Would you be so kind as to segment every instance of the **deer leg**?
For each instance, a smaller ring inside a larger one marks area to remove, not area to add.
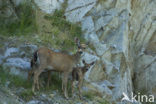
[[[63,85],[63,89],[65,98],[68,99],[67,87],[68,79],[68,73],[64,73],[63,78],[62,76]]]
[[[48,74],[48,79],[47,84],[47,88],[49,88],[49,84],[51,80],[51,71],[49,69]]]
[[[36,79],[35,72],[34,70],[34,75],[32,88],[32,92],[35,92],[36,82],[37,82]],[[30,71],[29,76],[31,73]],[[35,70],[36,70],[36,69],[35,68]],[[28,76],[28,78],[29,78],[29,77]]]
[[[34,75],[34,81],[32,89],[33,93],[35,91],[35,87],[37,84],[37,88],[39,91],[39,82],[38,78],[39,80],[39,75],[42,73],[43,69],[41,66],[38,70],[35,70]]]
[[[27,80],[29,81],[32,76],[33,72],[33,70],[32,68],[29,72],[28,70],[28,76]]]
[[[35,92],[35,89],[36,81],[35,78],[32,86],[32,92]]]
[[[72,78],[72,97],[74,97],[74,80]]]
[[[78,84],[79,97],[81,99],[82,98],[81,93],[81,89],[83,82],[83,78],[80,78]]]

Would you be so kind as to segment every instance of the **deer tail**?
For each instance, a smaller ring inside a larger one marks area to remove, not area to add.
[[[30,64],[31,68],[35,65],[37,64],[38,54],[37,56],[37,51],[35,51],[33,55],[33,59],[32,57],[31,62]]]

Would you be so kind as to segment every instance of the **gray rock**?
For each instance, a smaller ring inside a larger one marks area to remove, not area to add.
[[[99,56],[103,55],[106,50],[108,49],[107,45],[100,42],[98,37],[97,37],[96,33],[90,33],[92,34],[88,34],[88,39],[90,42],[91,43],[92,43],[94,47],[96,50],[95,50],[97,55]]]
[[[12,0],[15,6],[16,5],[17,6],[25,2],[29,1],[31,0]]]
[[[95,30],[97,31],[105,26],[111,21],[113,17],[110,15],[102,17],[101,17],[95,21]]]
[[[88,33],[92,32],[93,30],[94,32],[94,24],[93,20],[91,16],[87,16],[89,17],[84,18],[81,23],[82,29],[82,30],[87,32]]]
[[[11,56],[11,54],[19,52],[19,49],[18,48],[10,47],[12,48],[7,48],[7,49],[4,56],[7,57]]]
[[[99,60],[99,57],[96,56],[88,53],[86,52],[84,52],[82,59],[84,59],[87,63],[91,63],[91,62]]]
[[[80,8],[85,6],[89,6],[88,5],[96,2],[96,0],[82,0],[84,1],[80,0],[76,0],[78,1],[72,0],[68,0],[68,6],[66,10],[66,11],[70,11],[76,8]]]
[[[65,15],[68,21],[73,22],[81,22],[79,21],[83,20],[83,18],[88,11],[91,10],[96,3],[96,0],[85,0],[89,2],[85,2],[80,0],[72,1],[72,0],[68,2],[68,7],[67,7]]]
[[[105,53],[103,52],[107,52],[105,51],[109,49],[108,48],[106,44],[98,43],[99,44],[95,44],[97,45],[93,47],[96,47],[96,52],[98,56],[101,56]]]
[[[91,86],[92,84],[96,89],[102,93],[105,93],[109,95],[112,95],[112,91],[103,83],[99,83],[93,82],[95,83],[91,82]]]
[[[52,13],[57,9],[59,10],[61,8],[61,4],[65,1],[63,0],[58,0],[60,1],[56,0],[48,0],[44,1],[40,0],[34,0],[34,1],[41,10],[49,14]]]
[[[6,87],[1,86],[0,89],[0,96],[1,94],[0,99],[0,104],[25,104],[25,102],[20,99],[19,98],[19,97],[14,94],[12,93],[14,92],[12,92]]]
[[[44,102],[37,100],[32,100],[26,103],[27,104],[46,104]]]
[[[29,63],[28,59],[24,58],[25,59],[19,58],[8,58],[6,61],[5,65],[10,66],[12,66],[23,69],[30,69],[30,61]]]

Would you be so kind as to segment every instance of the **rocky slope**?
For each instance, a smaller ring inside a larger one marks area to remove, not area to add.
[[[144,94],[154,94],[156,97],[156,86],[155,82],[156,64],[156,6],[156,0],[66,0],[47,0],[44,2],[40,0],[34,0],[35,5],[40,8],[40,12],[44,13],[42,16],[46,14],[51,14],[57,9],[65,8],[65,16],[68,21],[79,24],[82,28],[84,37],[89,44],[89,46],[87,50],[84,54],[83,58],[89,63],[96,60],[96,64],[86,73],[85,78],[84,91],[94,91],[99,93],[101,97],[109,100],[110,102],[120,104],[123,96],[123,92],[130,97],[132,92]],[[20,51],[17,49],[11,48],[11,52]],[[62,3],[66,3],[66,8],[61,7]],[[18,63],[19,59],[15,59],[12,61]],[[11,59],[7,59],[6,63],[4,65],[11,61]],[[20,64],[22,66],[27,67],[28,63],[24,65]],[[7,50],[3,53],[8,55]],[[41,25],[39,29],[44,29]],[[27,61],[27,59],[22,58],[22,60]],[[38,13],[37,11],[36,15],[39,16]],[[47,22],[47,28],[49,25]],[[34,50],[30,51],[30,53]]]

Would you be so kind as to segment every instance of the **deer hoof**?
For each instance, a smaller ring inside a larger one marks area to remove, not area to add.
[[[69,100],[69,97],[67,96],[65,96],[65,99]]]

